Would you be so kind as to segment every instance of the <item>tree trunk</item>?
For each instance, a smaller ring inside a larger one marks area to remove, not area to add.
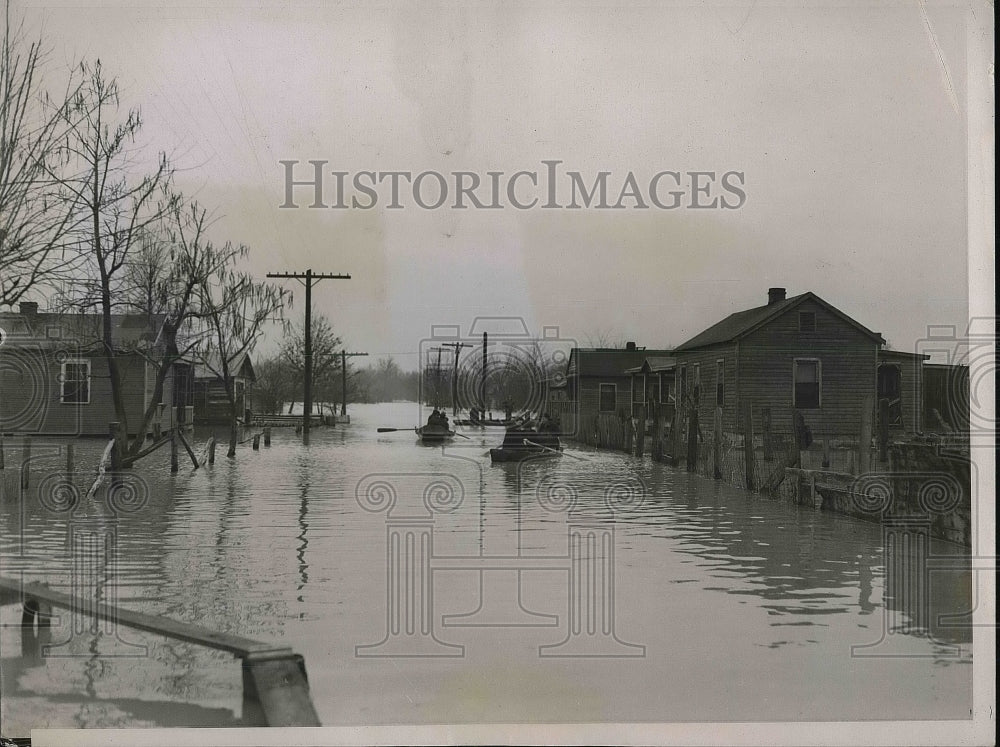
[[[224,382],[226,392],[230,407],[230,432],[229,447],[227,453],[227,458],[235,458],[238,439],[238,423],[239,417],[233,384],[231,380]]]

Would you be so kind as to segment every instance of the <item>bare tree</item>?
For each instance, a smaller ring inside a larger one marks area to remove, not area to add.
[[[332,398],[337,390],[337,375],[340,371],[341,356],[337,354],[342,344],[341,339],[336,336],[330,323],[324,316],[313,315],[312,319],[313,385],[315,401],[321,401],[320,397]],[[287,367],[297,387],[304,387],[305,359],[305,346],[304,323],[292,328],[281,347],[280,358]]]
[[[102,320],[100,341],[108,368],[116,419],[128,434],[127,411],[123,396],[122,377],[113,337],[113,314],[117,306],[128,302],[119,296],[127,265],[139,249],[142,237],[148,235],[166,215],[179,210],[179,198],[169,192],[171,170],[165,155],[161,153],[150,171],[143,173],[136,163],[136,152],[132,147],[141,128],[140,112],[133,108],[121,119],[118,87],[115,80],[106,78],[99,60],[96,65],[83,67],[87,78],[64,112],[68,132],[62,150],[69,162],[79,167],[78,175],[61,181],[86,216],[75,245],[87,281],[75,301],[79,309],[98,308]],[[130,451],[137,451],[146,432],[140,427],[139,438]],[[152,416],[148,411],[143,423],[147,425]],[[162,389],[162,377],[157,376],[157,383]]]
[[[230,410],[230,436],[227,457],[235,457],[239,431],[239,416],[235,384],[236,368],[242,358],[253,351],[267,323],[279,320],[283,308],[290,300],[290,293],[272,284],[257,281],[248,273],[236,271],[225,265],[217,268],[200,287],[199,294],[200,313],[208,328],[205,344],[198,349],[197,358],[223,383]],[[246,256],[247,248],[241,245],[236,252],[239,256]],[[232,253],[231,244],[223,252]]]
[[[60,176],[67,164],[63,144],[67,131],[87,109],[78,107],[82,69],[69,71],[67,82],[60,95],[53,97],[43,89],[43,52],[41,39],[28,40],[22,21],[12,20],[11,1],[4,2],[4,28],[0,51],[0,305],[14,304],[32,288],[50,281],[65,267],[64,249],[67,235],[78,216],[75,196],[63,187]]]

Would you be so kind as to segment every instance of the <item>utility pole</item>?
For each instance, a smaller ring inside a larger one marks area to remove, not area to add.
[[[341,415],[346,415],[347,391],[347,357],[364,356],[368,356],[368,352],[347,352],[343,350],[341,351],[342,367],[342,404]]]
[[[312,404],[312,376],[313,372],[312,359],[311,302],[312,287],[315,282],[326,279],[351,279],[350,274],[335,274],[315,273],[310,269],[303,273],[268,273],[266,277],[271,278],[296,279],[304,285],[306,294],[305,316],[304,387],[303,416],[303,436],[308,439],[310,427]]]
[[[469,344],[461,342],[442,343],[446,347],[453,347],[455,352],[455,357],[452,376],[452,392],[453,418],[457,416],[458,412],[457,382],[460,351],[462,347],[473,347]]]
[[[482,367],[480,382],[480,387],[479,396],[481,413],[486,413],[486,383],[487,361],[487,357],[488,339],[487,332],[483,331]]]
[[[434,384],[434,406],[436,409],[439,404],[440,396],[441,364],[441,354],[445,349],[441,347],[430,348],[429,352],[437,352],[437,360],[435,369]]]

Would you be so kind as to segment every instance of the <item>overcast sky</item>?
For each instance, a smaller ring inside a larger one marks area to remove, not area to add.
[[[580,4],[512,3],[415,9],[409,5],[280,3],[265,9],[239,2],[208,8],[32,2],[26,11],[33,23],[43,20],[52,63],[98,58],[122,83],[125,102],[143,109],[143,141],[176,157],[180,185],[219,213],[213,236],[250,244],[254,271],[350,272],[354,279],[317,285],[315,310],[328,316],[351,349],[394,355],[406,367],[433,324],[469,325],[476,316],[524,316],[531,328],[555,324],[567,340],[633,340],[648,347],[675,346],[731,312],[763,304],[769,286],[786,286],[790,295],[811,290],[886,337],[896,349],[911,349],[930,323],[964,326],[968,315],[966,14],[961,8],[919,3],[761,6]],[[328,171],[471,171],[543,171],[542,159],[561,159],[560,171],[579,171],[588,182],[607,170],[612,203],[630,170],[641,185],[659,171],[742,171],[745,200],[739,209],[631,209],[611,210],[421,209],[403,184],[404,209],[390,210],[384,184],[375,209],[306,209],[312,193],[296,190],[301,209],[280,209],[285,190],[282,158],[303,161],[328,160]]]

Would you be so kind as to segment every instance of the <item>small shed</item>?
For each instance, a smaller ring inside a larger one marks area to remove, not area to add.
[[[222,374],[222,361],[218,354],[210,354],[195,364],[194,371],[194,419],[196,424],[229,424],[231,415],[230,406],[225,380]],[[229,362],[230,377],[236,399],[238,416],[247,423],[251,417],[250,408],[252,386],[256,381],[256,376],[249,353],[242,353]]]

